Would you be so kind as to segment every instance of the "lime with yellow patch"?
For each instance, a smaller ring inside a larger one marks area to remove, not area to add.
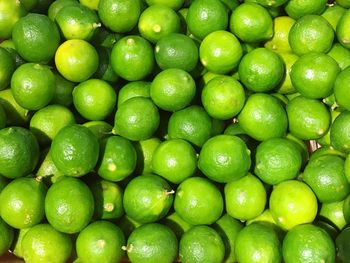
[[[6,39],[11,38],[13,28],[16,23],[19,19],[27,14],[27,11],[24,6],[20,1],[14,0],[2,0],[0,3],[0,36],[1,39]]]
[[[294,25],[295,21],[294,19],[288,16],[279,16],[275,18],[274,18],[273,22],[274,28],[274,33],[271,39],[265,42],[264,46],[274,51],[279,53],[282,52],[290,52],[292,51],[288,40],[289,32],[292,26]]]

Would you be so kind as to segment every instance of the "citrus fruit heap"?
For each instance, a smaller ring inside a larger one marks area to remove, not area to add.
[[[177,261],[188,263],[262,263],[316,263],[350,262],[350,0],[21,0],[0,0],[0,262],[8,262],[15,257],[29,263],[116,263],[121,262],[144,263],[171,263]]]

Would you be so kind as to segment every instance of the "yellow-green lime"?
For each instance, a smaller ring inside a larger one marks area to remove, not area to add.
[[[105,121],[91,121],[83,123],[83,127],[84,126],[90,129],[92,132],[97,138],[100,141],[105,138],[109,137],[113,128],[112,125]]]
[[[96,168],[97,171],[100,177],[114,182],[121,181],[130,175],[135,170],[137,158],[136,151],[132,143],[127,139],[123,137],[119,136],[111,136],[101,142],[101,147],[100,149],[101,155],[99,163]]]
[[[149,6],[159,4],[165,5],[175,10],[177,10],[181,8],[185,2],[185,0],[170,0],[172,1],[166,0],[147,0],[145,1]]]
[[[326,9],[325,10],[321,15],[331,24],[334,30],[336,30],[337,25],[339,21],[345,12],[346,10],[346,8],[345,8],[340,5],[339,6],[339,1],[337,1],[337,4],[331,5],[327,5]]]
[[[296,90],[292,83],[290,75],[291,69],[294,64],[298,59],[299,57],[293,53],[291,52],[280,52],[279,54],[283,61],[284,61],[285,69],[285,75],[283,79],[278,86],[277,85],[276,91],[281,94],[292,94],[296,92]]]
[[[79,0],[79,3],[83,5],[88,7],[89,8],[93,10],[97,10],[98,12],[98,7],[100,0]],[[71,1],[73,0],[69,0]]]
[[[118,93],[117,106],[119,108],[121,104],[128,100],[129,99],[135,97],[144,97],[149,98],[150,96],[150,90],[151,82],[145,81],[132,81],[127,83],[119,89]]]
[[[279,53],[282,52],[290,52],[292,51],[288,40],[289,32],[292,26],[294,25],[295,21],[294,19],[288,16],[279,16],[273,19],[274,30],[273,28],[274,33],[271,39],[265,42],[264,46],[274,51]]]
[[[342,16],[339,21],[336,28],[336,35],[339,42],[341,44],[345,47],[349,49],[350,47],[350,31],[348,26],[347,26],[350,20],[350,13],[348,9]]]
[[[136,172],[139,174],[144,174],[151,173],[152,171],[152,162],[154,153],[158,146],[160,145],[161,141],[158,137],[152,137],[152,138],[135,142],[134,146],[135,146],[136,151],[137,155],[137,161]]]
[[[19,19],[27,14],[27,10],[25,8],[22,3],[16,0],[1,0],[0,3],[0,39],[6,39],[11,38],[13,28],[16,23]]]
[[[330,133],[330,138],[331,146],[332,146],[336,149],[345,153],[349,153],[350,151],[350,132],[349,134],[350,126],[350,112],[348,111],[344,111],[336,118],[331,126]]]
[[[55,182],[62,176],[63,176],[62,172],[59,171],[55,165],[52,160],[50,148],[46,148],[41,152],[40,161],[35,175],[39,179],[37,180],[42,180],[45,184],[50,185]]]
[[[333,58],[335,60],[336,60],[341,70],[343,70],[349,66],[350,66],[350,50],[346,48],[339,43],[335,43],[327,54]]]
[[[345,200],[329,203],[323,203],[320,210],[319,215],[324,219],[328,221],[338,228],[338,230],[342,230],[346,225],[347,223],[344,217],[343,207],[344,201]]]
[[[347,67],[347,68],[341,71],[337,77],[334,84],[334,93],[336,101],[337,104],[347,110],[350,111],[350,82],[349,84],[350,79],[349,75],[350,71],[350,67]]]
[[[22,107],[18,104],[14,98],[10,88],[0,91],[0,104],[4,110],[6,115],[6,124],[9,126],[13,125],[17,126],[21,126],[27,124],[30,119],[31,115],[28,110]]]
[[[327,0],[308,0],[304,1],[298,0],[289,0],[284,8],[287,15],[293,18],[294,19],[298,19],[304,16],[312,14],[317,15],[319,15],[325,10],[326,6]]]

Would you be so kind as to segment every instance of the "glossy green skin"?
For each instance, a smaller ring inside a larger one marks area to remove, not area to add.
[[[76,0],[57,0],[50,4],[50,5],[47,11],[47,14],[49,18],[53,21],[55,21],[56,17],[60,10],[67,6],[72,5],[79,5],[79,2]]]
[[[349,39],[350,35],[350,31],[347,25],[349,25],[348,24],[350,20],[350,13],[348,9],[343,15],[339,21],[336,30],[336,35],[339,42],[340,43],[345,47],[349,49],[350,47]]]
[[[297,19],[306,15],[314,14],[316,15],[320,15],[326,7],[327,0],[306,1],[294,0],[290,0],[285,7],[285,10],[288,15],[294,19]]]
[[[14,72],[15,68],[15,63],[12,56],[10,52],[8,52],[6,48],[1,47],[0,50],[0,66],[1,70],[0,77],[0,90],[7,88],[10,83],[12,74]]]
[[[14,229],[4,222],[4,220],[0,218],[0,255],[2,255],[7,251],[8,251],[12,243],[14,235]]]
[[[174,233],[166,226],[156,223],[152,223],[150,224],[146,224],[139,227],[132,232],[128,239],[127,246],[127,251],[128,257],[131,262],[140,263],[152,263],[156,262],[173,263],[178,254],[178,241]]]
[[[11,1],[6,1],[6,3],[1,11],[0,26],[0,38],[2,39],[6,39],[11,38],[12,31],[14,26],[19,19],[27,14],[27,11],[21,2],[19,2],[15,0],[9,0]]]
[[[334,93],[337,104],[342,107],[349,111],[350,111],[350,96],[349,92],[350,88],[350,76],[349,78],[350,72],[350,67],[349,67],[345,69],[338,75],[334,84]]]
[[[338,234],[338,235],[335,242],[336,246],[337,255],[337,260],[339,260],[339,262],[345,262],[349,259],[350,255],[350,250],[349,252],[348,246],[350,239],[350,228],[348,227]]]
[[[129,82],[126,84],[119,90],[118,95],[118,101],[117,103],[119,109],[120,105],[129,99],[135,97],[144,97],[149,98],[150,96],[150,90],[151,82],[145,81],[132,81],[134,82]]]
[[[338,0],[336,5],[329,5],[327,6],[325,11],[322,14],[322,15],[332,26],[335,31],[337,26],[337,25],[340,19],[345,12],[347,10],[339,4],[339,0]]]
[[[0,211],[1,216],[6,223],[15,228],[21,229],[30,227],[35,225],[41,222],[44,217],[44,204],[46,189],[43,183],[38,181],[33,178],[17,178],[9,183],[1,192],[0,196],[0,200],[1,204]]]
[[[284,261],[287,263],[298,263],[321,262],[330,263],[335,261],[335,247],[333,241],[326,231],[316,226],[309,224],[297,226],[291,230],[287,233],[284,239],[282,248]]]
[[[330,133],[330,137],[331,145],[336,149],[345,153],[349,153],[350,151],[350,132],[349,134],[350,126],[350,112],[348,111],[343,111],[334,121],[331,127]]]
[[[184,234],[181,238],[179,246],[179,253],[181,262],[196,263],[204,262],[219,263],[223,262],[225,254],[225,248],[224,243],[222,239],[218,233],[212,228],[208,226],[195,226],[186,232]]]
[[[327,203],[323,203],[322,205],[319,213],[320,217],[326,219],[325,221],[327,221],[334,225],[337,229],[341,230],[345,227],[347,223],[344,214],[343,208],[344,204],[344,200],[342,200],[338,202]]]
[[[33,171],[38,161],[39,157],[39,146],[37,141],[34,136],[30,131],[20,127],[8,127],[0,130],[0,174],[6,177],[11,179],[28,175]]]

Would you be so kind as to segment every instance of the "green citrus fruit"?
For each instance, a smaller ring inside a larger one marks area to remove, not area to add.
[[[183,5],[185,1],[186,0],[170,0],[172,1],[166,0],[147,0],[145,1],[149,6],[159,4],[165,5],[175,10],[176,10],[180,9]]]
[[[90,130],[97,138],[100,141],[105,138],[109,137],[113,128],[112,125],[104,121],[88,121],[90,122],[86,122],[82,125],[84,126],[90,129]]]
[[[115,72],[112,67],[111,62],[111,54],[112,48],[102,46],[97,48],[97,50],[99,57],[99,65],[97,70],[94,75],[95,78],[106,81],[110,83],[116,83],[119,79],[119,77]]]
[[[341,44],[348,49],[350,48],[350,31],[348,26],[347,26],[350,20],[350,13],[348,9],[342,16],[339,21],[336,28],[336,35],[339,42]]]
[[[4,222],[4,220],[0,218],[0,255],[2,255],[6,253],[9,250],[13,240],[14,240],[14,229]]]
[[[350,67],[347,67],[347,68],[340,72],[340,73],[337,77],[334,84],[334,93],[337,104],[347,110],[350,111],[350,96],[349,92],[350,88],[350,84],[349,82],[350,80],[349,75],[350,71]]]
[[[349,251],[347,247],[350,239],[350,228],[348,227],[347,227],[338,234],[335,241],[337,254],[336,253],[336,258],[338,261],[339,262],[344,262],[344,263],[349,259],[350,255]]]
[[[331,145],[336,149],[343,152],[348,153],[350,152],[350,132],[349,134],[350,126],[350,112],[348,111],[344,111],[336,118],[331,126],[330,133],[330,137]]]
[[[335,60],[336,60],[341,70],[343,70],[349,66],[350,66],[350,50],[346,48],[339,43],[335,43],[327,54],[333,58]]]
[[[7,89],[0,91],[0,104],[4,110],[5,111],[6,119],[6,124],[9,126],[13,125],[17,126],[21,126],[26,124],[28,123],[31,116],[31,115],[28,110],[22,107],[17,103],[12,94],[11,89]]]
[[[79,5],[79,2],[76,0],[57,0],[53,2],[52,2],[49,7],[47,11],[47,16],[53,21],[55,21],[57,15],[60,10],[65,7],[71,5]]]
[[[75,83],[68,80],[63,77],[56,71],[54,73],[56,80],[56,87],[53,99],[51,101],[52,104],[58,104],[69,107],[68,106],[72,105],[73,100],[72,96],[72,92],[75,86]]]
[[[312,14],[317,15],[321,14],[325,9],[326,7],[327,0],[308,0],[304,1],[296,0],[289,0],[285,7],[285,10],[288,15],[294,19],[298,19],[304,16]]]
[[[341,200],[341,201],[329,203],[322,203],[321,210],[320,208],[319,216],[324,219],[331,223],[335,226],[338,228],[336,229],[342,230],[347,224],[347,223],[344,216],[343,208],[344,200]]]
[[[137,159],[136,172],[139,174],[144,174],[151,173],[152,171],[152,161],[154,153],[158,146],[160,145],[161,141],[159,138],[155,137],[152,138],[135,142],[134,146],[135,146],[136,151],[137,155]]]
[[[119,108],[121,104],[128,100],[129,99],[135,97],[144,97],[149,98],[150,96],[150,90],[151,82],[143,81],[132,81],[127,83],[119,89],[118,94],[118,98],[117,107]]]
[[[0,3],[0,39],[7,39],[11,37],[13,28],[16,23],[19,19],[27,14],[27,10],[25,8],[22,3],[16,0],[1,0]]]
[[[325,10],[321,15],[331,24],[334,30],[336,30],[337,25],[340,19],[343,15],[345,13],[346,9],[340,5],[339,4],[339,0],[337,2],[337,4],[331,5],[327,5],[326,9]]]
[[[2,90],[8,87],[10,83],[12,74],[15,70],[15,62],[10,52],[8,52],[6,48],[1,47],[0,50],[0,90]]]
[[[265,42],[264,46],[274,51],[279,53],[282,52],[292,52],[291,48],[289,44],[288,38],[289,32],[292,26],[294,25],[295,21],[294,19],[288,16],[279,16],[275,18],[274,18],[273,22],[274,28],[274,33],[271,39],[266,42]]]
[[[183,220],[176,212],[172,212],[174,213],[171,213],[166,217],[162,219],[161,223],[169,227],[175,234],[178,239],[180,239],[182,235],[192,227],[192,225]]]

